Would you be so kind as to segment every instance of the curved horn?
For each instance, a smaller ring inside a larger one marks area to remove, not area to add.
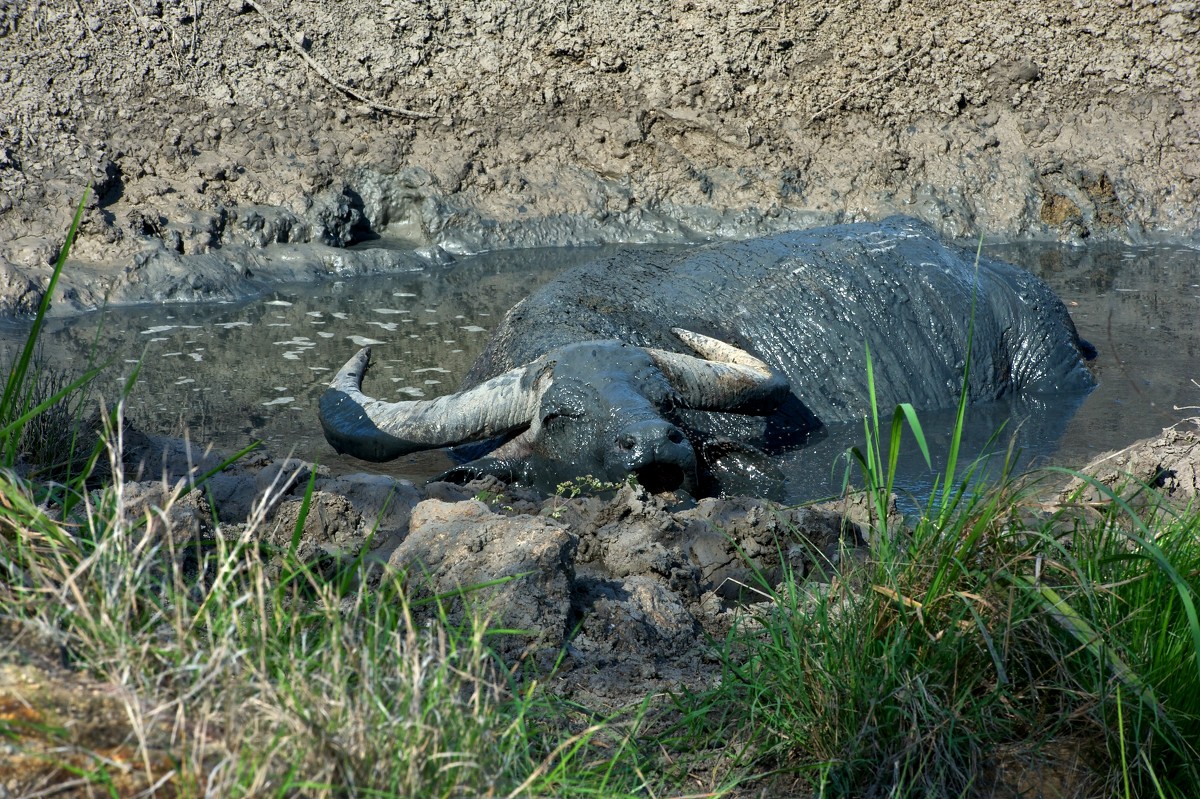
[[[547,383],[541,378],[546,372],[538,361],[505,373],[465,391],[425,401],[384,402],[367,396],[361,391],[361,382],[369,363],[371,351],[368,346],[361,350],[340,369],[319,401],[319,415],[327,441],[340,453],[371,461],[384,461],[409,453],[499,436],[527,426],[534,414],[537,402]]]
[[[778,407],[791,391],[786,378],[767,364],[743,350],[716,339],[679,328],[672,328],[673,333],[704,358],[647,348],[647,352],[680,395],[685,405],[691,409],[756,414],[766,414]]]

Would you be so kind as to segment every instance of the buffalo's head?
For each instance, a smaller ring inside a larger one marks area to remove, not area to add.
[[[458,393],[426,401],[383,402],[363,395],[360,385],[371,354],[365,347],[341,368],[320,400],[320,417],[327,440],[339,452],[375,462],[413,452],[488,440],[504,442],[485,456],[450,471],[446,477],[463,480],[486,473],[551,489],[561,482],[589,475],[604,482],[619,482],[631,474],[652,491],[681,489],[695,493],[698,485],[697,456],[693,444],[673,420],[676,408],[764,415],[774,410],[790,392],[786,380],[762,361],[721,341],[677,328],[675,334],[702,357],[640,347],[616,341],[585,341],[556,349],[530,363]]]

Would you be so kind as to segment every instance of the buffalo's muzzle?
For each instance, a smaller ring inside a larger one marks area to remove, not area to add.
[[[652,493],[679,490],[695,491],[696,481],[696,458],[692,445],[678,427],[662,419],[638,421],[625,427],[617,436],[615,442],[619,460],[626,471],[636,476],[639,482]]]

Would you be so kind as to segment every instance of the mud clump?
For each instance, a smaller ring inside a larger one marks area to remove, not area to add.
[[[1057,227],[1061,227],[1069,223],[1081,219],[1082,215],[1078,206],[1067,197],[1055,194],[1044,198],[1040,211],[1040,218],[1046,223]]]
[[[528,491],[515,487],[513,496],[491,481],[454,489],[431,487],[432,492],[464,492],[459,502],[425,499],[412,509],[408,534],[389,556],[388,565],[403,572],[418,597],[441,596],[452,621],[469,608],[489,614],[495,626],[514,631],[497,640],[497,650],[510,662],[531,660],[544,670],[556,662],[564,674],[592,675],[572,688],[607,696],[626,695],[631,685],[652,686],[663,680],[700,685],[712,676],[705,664],[710,636],[723,636],[737,611],[748,602],[772,601],[772,592],[785,578],[830,580],[849,552],[857,559],[861,540],[858,529],[835,511],[785,508],[771,502],[741,498],[704,500],[690,507],[672,508],[669,496],[652,496],[639,486],[625,486],[610,497],[546,498],[532,502]],[[488,503],[467,497],[472,492],[488,497]]]
[[[1097,457],[1079,471],[1086,479],[1073,479],[1061,495],[1063,500],[1097,503],[1107,502],[1113,492],[1140,505],[1163,498],[1180,506],[1194,505],[1200,494],[1200,417],[1192,417],[1165,429],[1160,436],[1139,441],[1123,449]]]
[[[927,220],[949,236],[1194,240],[1200,227],[1200,154],[1196,131],[1200,17],[1178,5],[1103,3],[1077,8],[991,4],[959,14],[929,0],[801,8],[788,3],[670,2],[652,7],[616,0],[586,4],[565,16],[553,6],[368,2],[124,3],[89,5],[38,2],[5,5],[0,22],[0,313],[23,313],[35,303],[84,185],[94,186],[59,307],[80,308],[112,302],[245,296],[274,281],[391,270],[406,257],[346,248],[380,234],[409,241],[420,259],[507,247],[735,236],[901,212]]]
[[[788,508],[772,501],[740,497],[693,500],[671,494],[653,495],[637,484],[591,496],[551,497],[489,477],[464,486],[435,482],[422,487],[372,474],[330,476],[324,468],[298,461],[251,456],[215,475],[203,491],[189,488],[187,477],[208,464],[177,441],[133,437],[127,464],[132,476],[150,473],[148,463],[162,463],[160,479],[132,479],[122,489],[132,517],[148,519],[149,532],[170,533],[176,550],[186,551],[188,542],[255,540],[278,577],[287,558],[299,558],[315,575],[333,579],[355,563],[356,578],[374,586],[387,572],[402,577],[417,617],[460,624],[475,614],[504,634],[489,637],[489,643],[509,665],[526,664],[562,680],[561,690],[616,701],[667,686],[703,685],[714,676],[709,641],[723,637],[747,604],[774,601],[778,587],[788,579],[825,583],[865,556],[861,532],[841,508]]]
[[[563,525],[547,518],[495,515],[478,499],[451,503],[428,499],[414,507],[408,534],[391,555],[388,563],[404,572],[416,601],[441,596],[441,611],[452,624],[461,624],[469,606],[483,612],[493,626],[522,631],[493,642],[501,654],[513,659],[531,645],[559,645],[566,634],[573,577],[572,562],[576,541]]]

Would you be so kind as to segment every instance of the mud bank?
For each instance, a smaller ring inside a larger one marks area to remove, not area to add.
[[[253,454],[211,478],[203,489],[190,488],[190,479],[220,463],[216,455],[198,452],[183,441],[126,431],[125,463],[131,479],[122,487],[129,514],[152,519],[150,534],[169,534],[178,546],[221,537],[234,542],[249,535],[280,556],[291,548],[319,575],[361,557],[370,565],[366,579],[378,580],[384,568],[405,573],[414,600],[435,595],[453,623],[469,610],[489,612],[493,627],[517,631],[490,642],[509,663],[527,661],[547,674],[566,651],[565,671],[592,677],[566,680],[572,691],[625,696],[634,681],[643,690],[704,683],[711,671],[704,665],[711,636],[724,636],[739,607],[765,599],[786,574],[826,584],[847,562],[863,558],[860,511],[843,501],[812,508],[796,508],[747,497],[693,500],[683,495],[651,495],[641,486],[570,486],[554,497],[487,477],[464,486],[437,482],[420,485],[378,474],[330,474],[328,470],[300,460]],[[293,538],[310,478],[314,488],[298,540]]]
[[[655,691],[704,686],[717,674],[710,641],[722,639],[749,605],[776,601],[788,575],[809,592],[820,593],[836,578],[856,585],[868,555],[866,502],[855,496],[803,508],[747,496],[693,500],[683,495],[651,495],[641,486],[568,486],[554,497],[487,477],[464,486],[437,482],[420,485],[379,474],[330,474],[326,467],[254,453],[212,477],[202,489],[190,488],[190,479],[219,465],[218,455],[198,452],[184,441],[147,435],[131,429],[125,432],[125,465],[129,480],[121,491],[131,518],[150,518],[149,535],[168,534],[179,548],[220,537],[234,542],[250,536],[279,558],[290,548],[318,574],[330,575],[358,557],[368,564],[366,580],[379,580],[384,570],[403,572],[414,600],[440,595],[437,607],[456,623],[468,612],[487,612],[491,627],[514,631],[489,641],[508,664],[524,663],[542,674],[554,673],[558,691],[617,706]],[[1057,501],[1071,503],[1104,501],[1100,487],[1130,496],[1144,495],[1130,479],[1157,487],[1167,502],[1194,503],[1199,487],[1200,419],[1191,419],[1081,468],[1095,483],[1066,485]],[[314,488],[307,511],[301,511],[310,479]],[[294,537],[301,512],[306,512],[300,537]]]
[[[732,236],[903,212],[929,221],[950,237],[1196,241],[1200,233],[1199,11],[1190,4],[1153,5],[1114,0],[1082,8],[1058,2],[951,9],[932,0],[889,0],[853,5],[678,0],[654,6],[619,1],[517,8],[499,0],[388,2],[108,0],[82,5],[30,1],[0,8],[0,311],[25,312],[37,301],[82,188],[95,185],[62,306],[244,295],[271,281],[393,269],[418,260],[492,248]],[[379,234],[407,239],[418,253],[390,256],[345,248]]]

